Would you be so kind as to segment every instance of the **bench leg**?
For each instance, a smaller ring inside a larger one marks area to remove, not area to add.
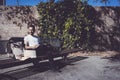
[[[33,60],[32,62],[34,66],[38,66],[39,62],[39,60]]]
[[[69,54],[67,54],[63,56],[63,59],[66,63],[67,59],[67,55]]]
[[[49,58],[50,68],[54,68],[55,66],[54,60],[51,56],[51,58]]]

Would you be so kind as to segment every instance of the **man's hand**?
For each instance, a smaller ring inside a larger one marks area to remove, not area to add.
[[[35,49],[39,47],[41,45],[35,45]]]
[[[36,45],[31,47],[33,49],[35,49],[39,47],[39,45]]]
[[[39,45],[35,45],[33,46],[25,46],[26,49],[33,49],[33,50],[39,47]]]

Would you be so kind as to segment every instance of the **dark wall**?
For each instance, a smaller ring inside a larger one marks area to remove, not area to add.
[[[5,54],[6,52],[6,48],[8,40],[1,40],[0,43],[0,54]]]
[[[94,7],[89,7],[88,9],[88,13],[87,13],[89,17],[92,21],[93,22],[92,27],[94,27],[94,29],[91,33],[91,43],[94,49],[96,50],[100,49],[98,50],[120,50],[120,16],[119,11],[120,13],[120,7],[98,7],[92,8]]]

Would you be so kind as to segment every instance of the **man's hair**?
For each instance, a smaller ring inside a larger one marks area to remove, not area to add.
[[[28,25],[28,29],[30,27],[32,27],[35,32],[35,26],[33,25]]]

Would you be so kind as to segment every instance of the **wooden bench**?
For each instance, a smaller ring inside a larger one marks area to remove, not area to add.
[[[65,60],[68,54],[73,53],[81,50],[79,48],[77,49],[60,49],[58,46],[57,48],[51,47],[54,45],[50,44],[52,45],[48,44],[50,45],[43,45],[45,46],[49,46],[50,49],[49,50],[47,54],[43,55],[38,55],[37,58],[30,58],[24,61],[17,60],[13,59],[1,60],[0,63],[0,69],[8,68],[11,67],[20,65],[29,63],[33,63],[35,65],[39,63],[37,62],[48,59],[49,61],[53,63],[54,62],[54,58],[59,57],[63,57]],[[9,42],[9,44],[14,43],[12,42],[16,41],[15,42],[19,41],[23,41],[23,38],[18,37],[14,37],[10,39]],[[9,45],[8,49],[8,51],[10,51],[11,53],[10,46],[10,45]],[[43,50],[44,52],[44,49]]]

